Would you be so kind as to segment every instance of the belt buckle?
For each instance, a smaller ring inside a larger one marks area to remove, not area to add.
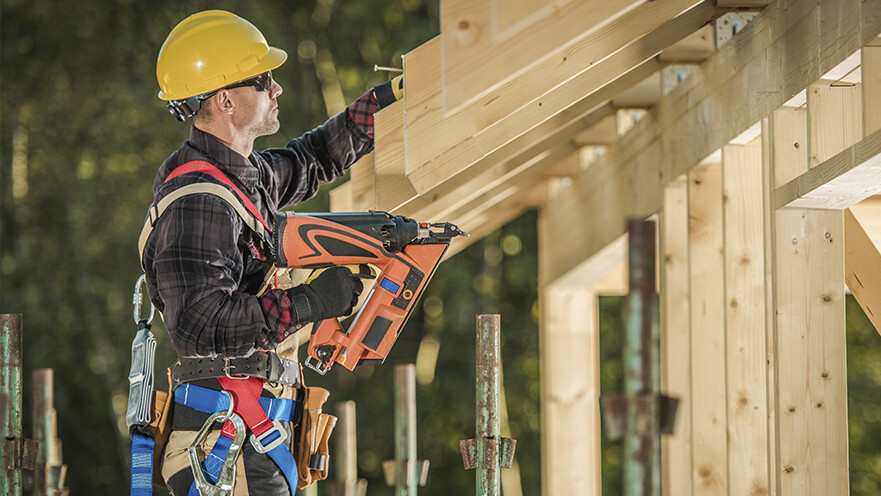
[[[273,427],[269,429],[259,436],[252,433],[250,440],[252,445],[258,453],[266,453],[280,445],[287,439],[287,433],[278,420],[272,420]],[[263,445],[263,440],[274,432],[278,432],[279,437],[274,440],[267,445]]]
[[[241,380],[248,379],[251,377],[247,374],[239,375],[231,375],[230,370],[236,367],[230,363],[231,358],[224,358],[224,373],[228,379]]]
[[[281,384],[299,389],[301,386],[301,382],[300,371],[298,362],[279,357],[278,358],[282,367],[282,371],[278,380]]]

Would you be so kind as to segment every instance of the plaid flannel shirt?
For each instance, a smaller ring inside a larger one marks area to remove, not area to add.
[[[162,315],[174,348],[181,356],[246,356],[257,350],[274,349],[283,338],[312,319],[311,314],[295,291],[269,290],[259,297],[255,296],[269,271],[274,268],[269,250],[226,202],[210,194],[184,196],[172,203],[157,222],[144,250],[144,261],[150,298]],[[153,185],[156,202],[175,189],[196,182],[217,182],[203,173],[184,174],[165,183],[167,176],[178,166],[194,160],[209,161],[234,182],[255,205],[265,220],[271,222],[277,210],[298,204],[316,194],[320,185],[334,180],[361,157],[373,150],[373,113],[395,100],[387,82],[365,93],[345,110],[314,130],[288,142],[286,146],[252,153],[246,159],[211,135],[192,126],[189,140],[163,163]]]

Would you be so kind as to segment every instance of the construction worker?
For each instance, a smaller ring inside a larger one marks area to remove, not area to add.
[[[351,313],[363,286],[347,267],[330,268],[310,283],[286,289],[262,287],[274,269],[268,240],[248,222],[249,217],[265,225],[280,208],[296,205],[316,194],[320,185],[332,181],[373,148],[373,114],[400,97],[403,85],[400,79],[374,87],[326,123],[278,148],[253,151],[254,139],[278,132],[280,86],[271,75],[288,58],[284,51],[269,46],[260,31],[248,21],[229,12],[211,10],[188,16],[169,33],[156,61],[160,97],[178,120],[193,119],[188,140],[161,165],[153,185],[155,199],[148,221],[153,227],[143,246],[142,257],[150,299],[162,315],[173,346],[181,357],[170,370],[175,388],[171,433],[165,448],[161,473],[173,495],[196,494],[203,489],[195,481],[201,469],[209,484],[218,481],[218,469],[192,467],[187,452],[202,427],[210,428],[207,446],[221,438],[221,423],[208,427],[205,423],[216,410],[248,409],[242,391],[224,394],[224,381],[259,379],[263,386],[256,397],[297,400],[298,365],[270,351],[305,324]],[[261,434],[248,421],[246,412],[241,414],[251,432],[236,460],[234,494],[287,495],[295,491],[287,461],[272,456],[279,438],[291,452],[292,428],[288,417],[267,413],[270,427]],[[233,194],[226,199],[210,192],[185,194],[159,209],[155,206],[188,185],[220,187]],[[187,402],[205,393],[220,407]],[[230,447],[210,454],[223,461]]]

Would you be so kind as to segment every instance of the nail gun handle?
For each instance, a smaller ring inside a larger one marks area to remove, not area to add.
[[[345,363],[345,350],[346,336],[338,318],[331,318],[314,323],[307,351],[305,365],[323,375],[330,369],[334,362]]]

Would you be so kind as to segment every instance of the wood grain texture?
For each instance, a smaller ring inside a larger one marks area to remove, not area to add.
[[[881,255],[877,246],[870,238],[850,209],[846,209],[844,213],[845,251],[845,280],[854,297],[876,329],[881,335],[881,269]]]
[[[844,237],[842,211],[793,209],[785,208],[775,211],[775,254],[776,334],[777,368],[775,390],[777,461],[773,467],[778,473],[778,496],[848,494],[848,450],[845,322],[844,307]]]

